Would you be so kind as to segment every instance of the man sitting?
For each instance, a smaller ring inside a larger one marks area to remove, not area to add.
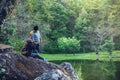
[[[36,44],[31,40],[33,39],[28,38],[26,42],[28,42],[26,44],[22,49],[22,54],[27,57],[30,57],[28,56],[35,58],[37,58],[41,60],[46,61],[44,58],[39,55],[37,49],[36,48]]]

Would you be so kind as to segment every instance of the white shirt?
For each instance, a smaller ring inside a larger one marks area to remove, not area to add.
[[[39,42],[40,44],[40,41],[41,35],[39,31],[35,32],[33,30],[32,36],[31,34],[31,39],[35,42]]]

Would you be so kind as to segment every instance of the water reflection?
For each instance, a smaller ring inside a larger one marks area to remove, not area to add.
[[[51,61],[59,64],[62,62],[70,62],[72,64],[75,69],[75,70],[78,75],[80,80],[120,80],[120,63],[118,62],[108,61],[106,62],[105,60],[105,62],[97,60],[96,61],[84,60],[69,60],[65,61]]]
[[[81,65],[82,70],[81,68],[82,75],[81,75],[83,79],[84,80],[116,80],[115,75],[116,69],[114,64],[113,63],[105,62],[101,62],[98,60],[95,61],[95,62],[91,64]]]

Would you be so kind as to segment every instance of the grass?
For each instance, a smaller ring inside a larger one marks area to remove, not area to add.
[[[72,54],[64,54],[66,53],[62,54],[41,54],[42,56],[50,61],[53,60],[82,60],[80,59],[84,60],[82,59],[87,60],[96,60],[97,56],[96,56],[95,52],[90,52],[92,53],[88,53],[74,54],[76,55]],[[100,52],[99,55],[99,60],[102,61],[109,61],[110,60],[109,55],[109,53],[105,52]],[[120,51],[113,51],[113,52],[112,56],[116,57],[111,60],[115,61],[120,61]]]
[[[99,61],[101,62],[99,62],[95,59],[97,58],[95,52],[88,53],[74,54],[76,55],[72,54],[41,54],[43,58],[44,57],[49,60],[48,61],[52,62],[51,61],[56,63],[59,64],[66,61],[71,63],[73,67],[75,70],[75,71],[79,78],[79,80],[116,80],[113,78],[117,78],[115,76],[115,72],[118,71],[119,67],[118,65],[120,65],[120,64],[115,65],[117,64],[115,63],[118,63],[120,60],[120,51],[113,51],[112,57],[113,56],[117,58],[113,58],[112,61],[113,62],[114,60],[114,64],[110,62],[109,53],[107,52],[100,52],[99,55]]]

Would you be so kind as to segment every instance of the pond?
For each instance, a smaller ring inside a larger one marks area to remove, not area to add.
[[[62,61],[51,61],[55,63],[60,64],[63,62],[70,62],[74,68],[75,70],[75,71],[79,77],[79,80],[120,80],[120,62],[107,61],[103,61],[95,60],[97,61],[83,60],[67,60],[67,61],[66,60]]]

